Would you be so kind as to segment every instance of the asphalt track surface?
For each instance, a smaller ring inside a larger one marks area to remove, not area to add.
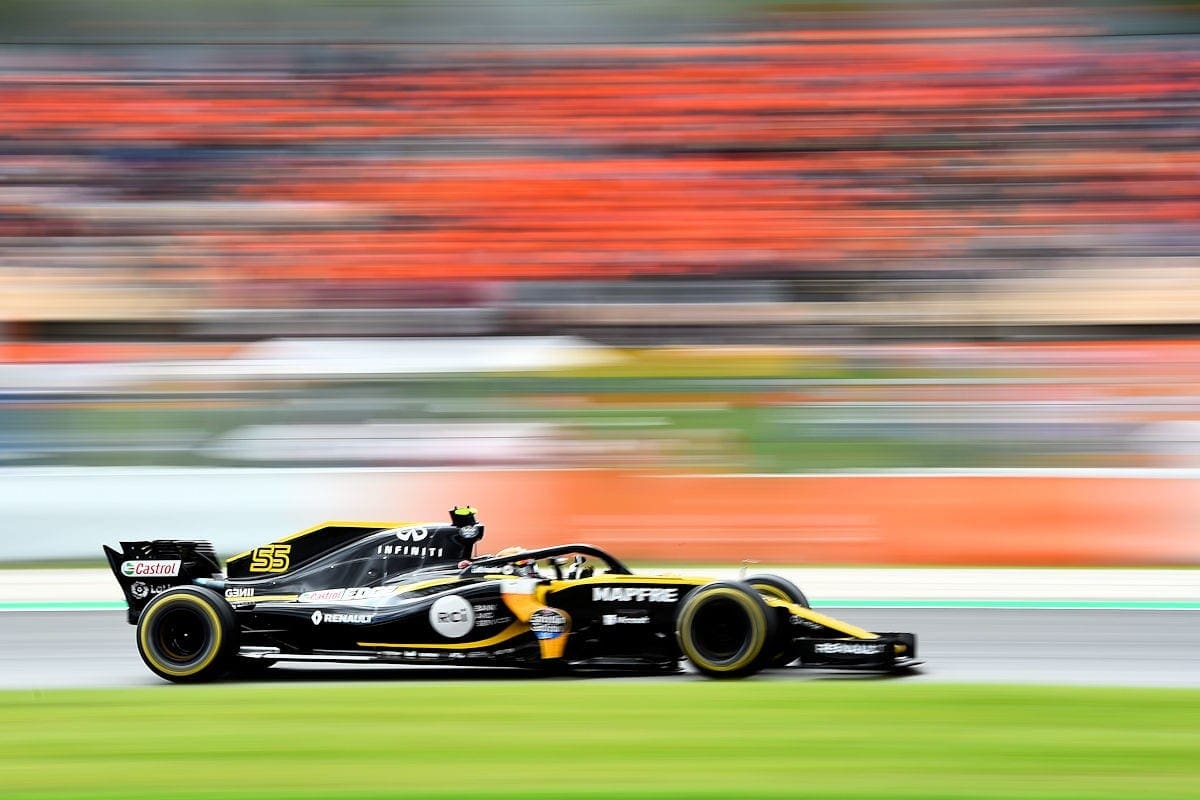
[[[918,681],[1200,687],[1200,611],[1144,610],[978,609],[842,609],[821,607],[825,611],[870,629],[912,631],[919,636],[919,656],[927,665],[903,679]],[[124,622],[122,611],[76,611],[72,612],[12,612],[0,614],[0,689],[168,685],[145,669],[134,647],[134,628]],[[274,682],[362,680],[398,681],[523,679],[538,680],[522,670],[390,666],[282,665],[269,670],[260,680]],[[874,680],[877,676],[798,670],[763,672],[762,680]],[[677,676],[622,678],[628,680],[698,680],[698,675],[685,673]]]

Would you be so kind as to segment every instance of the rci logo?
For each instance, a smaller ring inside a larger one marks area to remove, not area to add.
[[[430,624],[437,633],[447,638],[457,639],[467,635],[474,627],[475,618],[472,606],[462,597],[455,594],[440,598],[430,606],[429,616]]]

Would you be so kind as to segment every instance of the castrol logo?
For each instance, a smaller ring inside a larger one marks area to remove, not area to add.
[[[123,562],[121,566],[121,573],[126,576],[133,577],[174,577],[179,575],[181,560],[137,560]]]

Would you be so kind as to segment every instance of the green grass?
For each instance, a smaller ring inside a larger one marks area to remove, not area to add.
[[[682,678],[676,681],[556,680],[452,682],[376,681],[360,684],[254,684],[88,691],[27,691],[0,693],[0,790],[6,798],[96,797],[131,798],[550,797],[825,797],[852,800],[912,798],[1194,798],[1200,795],[1200,691],[943,685],[868,680],[715,682]]]

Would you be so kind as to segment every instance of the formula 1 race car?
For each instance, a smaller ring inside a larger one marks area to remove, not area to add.
[[[677,671],[682,657],[702,673],[715,677],[742,677],[768,667],[794,666],[895,672],[916,666],[916,638],[910,633],[873,633],[812,610],[799,588],[777,576],[757,575],[734,581],[663,575],[635,575],[613,555],[588,544],[568,544],[534,550],[511,548],[476,558],[472,553],[485,532],[471,508],[452,509],[450,524],[325,523],[228,559],[224,575],[210,542],[169,540],[121,542],[121,551],[103,547],[109,563],[124,593],[142,659],[154,673],[175,683],[210,680],[228,674],[247,675],[278,662],[321,662],[482,665],[538,668],[552,672],[570,669]]]

